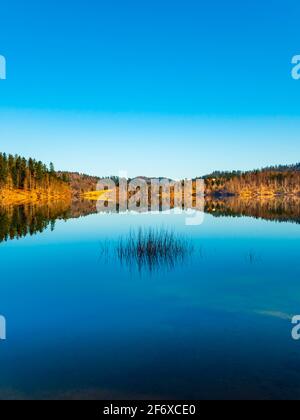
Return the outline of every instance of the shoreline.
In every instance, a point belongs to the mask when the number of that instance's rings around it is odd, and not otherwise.
[[[75,198],[71,191],[65,191],[59,192],[50,190],[36,189],[38,190],[4,189],[0,189],[0,205],[4,206],[11,205],[34,204],[45,202],[60,201],[68,201],[72,202]],[[251,192],[251,194],[248,190],[246,194],[244,190],[241,194],[215,193],[209,192],[205,194],[205,200],[211,201],[213,200],[220,201],[234,199],[238,199],[245,202],[251,200],[257,201],[258,200],[270,201],[278,199],[300,199],[300,194],[288,192],[281,193],[261,191]],[[80,198],[89,201],[110,201],[112,200],[110,195],[113,190],[102,190],[100,191],[91,191],[80,194]],[[171,192],[171,199],[175,197]]]
[[[71,192],[57,192],[44,190],[40,189],[36,190],[6,189],[0,189],[0,205],[6,206],[11,205],[33,204],[41,202],[60,201],[71,201]]]

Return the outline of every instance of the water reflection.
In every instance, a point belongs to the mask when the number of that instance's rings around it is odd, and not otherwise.
[[[91,214],[97,213],[97,205],[95,201],[81,200],[77,200],[72,202],[66,201],[26,204],[15,206],[0,206],[0,242],[15,239],[42,232],[49,227],[54,230],[56,220],[75,218],[87,216]],[[282,197],[259,199],[252,199],[232,197],[220,199],[206,198],[205,201],[204,211],[216,217],[244,217],[244,216],[273,221],[284,222],[300,223],[300,197],[292,196],[294,197]],[[126,213],[128,210],[119,207],[117,202],[113,207],[109,201],[101,207],[103,213]],[[138,207],[134,210],[139,213],[149,212],[149,208],[142,207]],[[159,211],[165,211],[164,201],[162,202]],[[195,204],[192,210],[198,210]],[[171,203],[171,209],[174,208],[174,203]]]
[[[52,230],[54,229],[56,219],[67,219],[69,215],[69,205],[63,202],[57,202],[49,204],[25,204],[17,206],[12,206],[0,207],[0,240],[1,242],[14,239],[18,239],[30,235],[43,232],[50,225]]]
[[[291,317],[299,312],[300,288],[299,283],[300,269],[297,225],[264,223],[254,220],[206,217],[204,225],[191,231],[178,223],[176,217],[143,217],[93,216],[67,223],[57,223],[55,233],[49,232],[51,220],[83,217],[96,212],[96,202],[78,201],[72,203],[53,203],[45,205],[1,209],[2,233],[22,232],[26,235],[48,225],[48,232],[19,246],[1,246],[2,281],[0,299],[0,311],[8,321],[8,340],[1,345],[0,398],[109,398],[200,399],[219,398],[299,398],[299,377],[300,361],[299,344],[291,339]],[[300,222],[298,201],[285,198],[278,200],[240,201],[232,199],[206,202],[206,211],[217,216],[251,216],[271,220]],[[128,247],[128,233],[141,225],[146,229],[162,225],[174,230],[179,241],[191,235],[195,251],[188,263],[181,263],[182,247],[170,254],[153,246],[145,235],[142,243],[150,243],[149,251],[144,247],[138,252],[136,245]],[[110,248],[115,250],[110,264],[97,263],[100,241],[107,237]],[[127,263],[134,261],[143,271],[143,277],[129,271]],[[172,272],[164,272],[165,264],[171,258]],[[148,260],[156,274],[149,275]],[[120,257],[125,267],[120,267]],[[123,242],[118,241],[123,234]]]
[[[73,202],[67,201],[61,201],[34,203],[28,203],[16,206],[11,205],[7,206],[0,206],[0,242],[16,239],[19,239],[28,235],[33,235],[42,232],[49,227],[54,230],[56,220],[66,220],[73,218],[83,217],[96,212],[95,203],[78,200]]]
[[[205,212],[211,214],[216,217],[226,216],[227,217],[242,217],[244,216],[279,222],[291,222],[299,224],[300,222],[300,197],[296,196],[283,196],[279,197],[269,197],[257,199],[249,198],[232,197],[214,200],[215,199],[206,199],[205,204]]]

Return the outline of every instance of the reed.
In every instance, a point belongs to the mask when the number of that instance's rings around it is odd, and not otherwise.
[[[177,264],[183,263],[194,251],[194,247],[190,240],[164,228],[158,229],[143,229],[141,228],[136,231],[131,231],[127,236],[119,238],[116,248],[116,253],[120,262],[132,267],[136,267],[140,270],[147,268],[151,271],[164,268],[172,268]]]

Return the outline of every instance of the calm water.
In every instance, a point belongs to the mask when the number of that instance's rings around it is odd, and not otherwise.
[[[300,225],[293,220],[282,223],[248,217],[213,217],[215,209],[206,214],[202,226],[186,227],[184,215],[155,215],[87,214],[92,211],[74,209],[71,213],[60,207],[48,214],[49,224],[42,221],[47,209],[37,216],[32,212],[30,222],[33,237],[24,231],[24,209],[18,211],[13,228],[8,228],[12,210],[2,210],[0,219],[1,237],[9,236],[13,239],[0,243],[1,282],[0,313],[7,319],[7,341],[0,341],[0,398],[168,398],[172,399],[235,398],[300,398],[300,343],[291,339],[291,317],[300,313]],[[155,271],[131,269],[113,257],[103,258],[100,247],[104,240],[113,244],[132,229],[162,226],[190,239],[196,249],[187,260],[179,262],[171,269],[166,267]],[[17,241],[22,232],[25,236]]]

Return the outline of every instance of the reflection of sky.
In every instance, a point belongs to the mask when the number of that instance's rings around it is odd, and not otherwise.
[[[0,245],[1,281],[0,312],[6,315],[8,326],[8,339],[0,348],[1,360],[5,362],[0,380],[0,389],[8,384],[29,392],[55,392],[59,390],[99,388],[127,395],[152,394],[154,388],[159,395],[169,395],[162,378],[177,376],[168,386],[172,396],[195,396],[195,392],[224,392],[224,388],[218,389],[218,377],[231,384],[225,389],[246,385],[241,383],[244,373],[255,388],[262,378],[272,381],[267,388],[273,393],[279,381],[281,392],[291,392],[288,383],[297,380],[294,368],[291,372],[284,366],[292,361],[294,367],[300,367],[300,361],[291,338],[289,315],[299,313],[300,289],[299,285],[300,265],[298,254],[299,226],[287,223],[275,223],[245,218],[215,218],[206,214],[203,226],[185,227],[184,216],[92,215],[84,218],[57,222],[55,230]],[[117,261],[104,262],[100,257],[100,241],[107,238],[117,238],[132,227],[139,226],[173,226],[176,231],[194,238],[197,250],[191,261],[168,272],[138,274],[118,265]],[[268,355],[268,360],[261,364],[261,354]],[[204,374],[207,365],[212,368]]]
[[[286,239],[291,240],[298,240],[300,233],[300,225],[292,223],[280,223],[262,220],[255,220],[249,217],[232,218],[220,217],[214,217],[208,214],[204,214],[203,223],[198,226],[186,226],[186,219],[192,217],[187,213],[177,214],[133,214],[128,213],[124,214],[110,214],[100,213],[77,219],[70,219],[66,222],[60,220],[56,221],[54,233],[50,231],[50,227],[46,232],[31,237],[27,237],[17,241],[2,243],[0,247],[21,247],[31,245],[39,245],[55,243],[82,242],[87,242],[100,240],[106,237],[116,237],[140,226],[153,226],[158,227],[163,226],[172,230],[176,230],[187,236],[208,241],[218,239],[227,239],[239,241],[248,239],[254,241],[261,239],[278,241]]]

